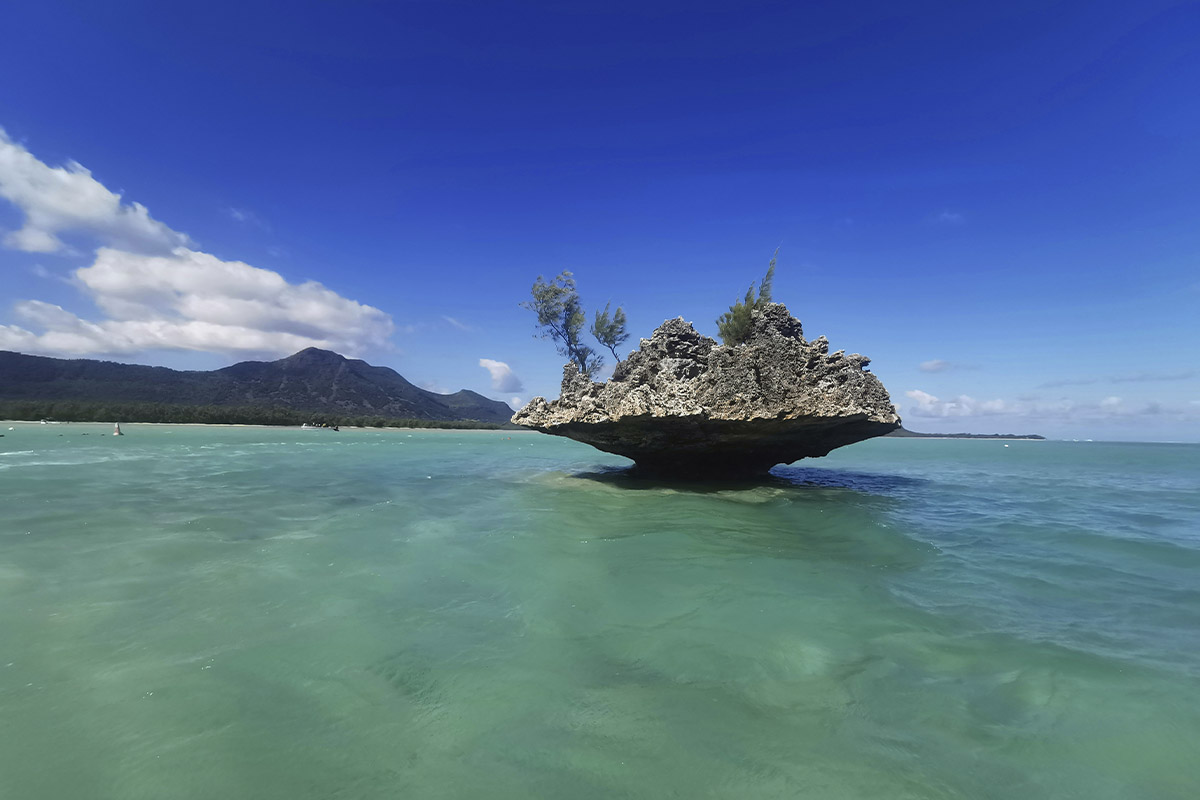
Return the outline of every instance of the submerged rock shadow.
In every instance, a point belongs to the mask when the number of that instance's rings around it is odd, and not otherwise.
[[[911,477],[820,468],[779,468],[770,474],[738,480],[690,481],[647,475],[631,467],[603,467],[571,474],[569,479],[600,487],[607,496],[593,499],[597,509],[605,509],[607,530],[590,532],[588,539],[621,539],[663,533],[684,535],[688,557],[723,559],[750,555],[770,561],[798,561],[820,569],[869,570],[854,579],[874,580],[882,569],[894,574],[921,568],[936,554],[936,548],[910,533],[903,514],[908,495],[920,493],[928,481]],[[631,490],[647,497],[622,501],[613,495]],[[622,516],[611,515],[614,507]]]
[[[763,475],[705,480],[690,480],[648,472],[632,466],[609,466],[572,473],[571,477],[588,480],[621,489],[640,490],[664,490],[700,494],[759,489],[792,490],[807,488],[832,489],[846,489],[865,494],[888,496],[928,484],[929,480],[900,475],[871,473],[823,468],[783,466]]]
[[[929,485],[930,479],[895,474],[877,473],[814,467],[781,466],[772,470],[771,476],[796,487],[842,488],[870,494],[891,495]]]

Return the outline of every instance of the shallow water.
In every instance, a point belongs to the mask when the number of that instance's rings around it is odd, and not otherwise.
[[[7,798],[603,798],[1196,798],[1200,792],[1200,446],[878,439],[784,469],[760,483],[693,487],[637,481],[618,468],[625,461],[561,439],[513,432],[314,431],[129,425],[120,439],[93,425],[15,426],[0,441],[0,796]]]

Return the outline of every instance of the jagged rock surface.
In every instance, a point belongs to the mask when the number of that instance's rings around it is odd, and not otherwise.
[[[776,464],[825,455],[835,448],[887,433],[899,427],[901,422],[882,383],[866,369],[870,359],[858,354],[829,353],[826,337],[805,341],[800,323],[779,303],[753,313],[753,332],[747,344],[728,347],[702,335],[681,318],[666,321],[602,383],[591,382],[571,364],[565,365],[560,399],[550,402],[538,396],[513,416],[512,422],[547,433],[567,437],[634,460],[642,471],[669,475],[708,477],[764,473]]]

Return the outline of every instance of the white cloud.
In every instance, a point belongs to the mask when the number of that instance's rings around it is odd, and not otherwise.
[[[25,226],[4,241],[21,249],[60,250],[65,247],[57,235],[69,231],[91,234],[111,245],[98,248],[92,265],[75,270],[71,281],[108,317],[92,322],[56,305],[30,299],[15,304],[15,312],[25,326],[0,325],[0,348],[53,355],[126,354],[165,349],[280,356],[312,345],[358,356],[366,347],[385,346],[395,327],[389,315],[378,309],[344,297],[316,282],[291,283],[278,273],[237,261],[226,261],[183,245],[189,238],[155,221],[140,204],[126,204],[76,163],[52,169],[0,131],[0,195],[14,203],[26,216]]]
[[[1012,409],[999,399],[985,401],[979,401],[967,395],[960,395],[953,399],[944,401],[933,395],[920,390],[910,390],[905,395],[916,402],[910,411],[914,416],[933,417],[955,417],[1000,414]]]
[[[225,262],[212,255],[178,247],[170,256],[149,256],[101,247],[93,264],[74,272],[75,281],[109,318],[99,322],[89,322],[58,306],[29,300],[16,304],[17,315],[43,332],[37,333],[15,326],[0,326],[0,348],[47,354],[122,354],[158,349],[176,349],[239,353],[286,354],[312,345],[354,355],[368,346],[383,346],[394,328],[390,317],[380,310],[343,297],[313,281],[292,285],[277,273],[240,262]]]
[[[964,224],[965,218],[961,213],[944,210],[934,217],[934,221],[939,224],[954,225]]]
[[[524,404],[523,398],[515,395],[510,397],[508,402],[510,406],[517,410],[519,410]]]
[[[23,146],[15,142],[0,127],[0,196],[14,204],[24,215],[24,226],[3,236],[5,246],[28,252],[49,253],[63,251],[67,247],[59,238],[60,233],[71,231],[91,234],[107,244],[138,252],[168,252],[173,248],[189,244],[189,238],[152,218],[146,208],[138,203],[124,203],[120,194],[111,191],[93,177],[87,169],[75,162],[68,162],[65,166],[51,167],[37,159]]]
[[[511,369],[507,363],[485,358],[481,358],[478,365],[487,369],[490,373],[493,387],[496,391],[505,392],[517,392],[522,391],[523,387],[521,380]]]

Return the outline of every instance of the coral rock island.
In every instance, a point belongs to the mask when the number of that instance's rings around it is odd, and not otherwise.
[[[727,477],[763,474],[777,464],[827,455],[833,449],[887,433],[900,427],[900,420],[881,381],[866,369],[870,359],[858,354],[829,353],[826,337],[805,341],[801,325],[782,304],[771,304],[753,313],[753,330],[747,342],[736,346],[719,345],[679,317],[665,322],[618,366],[607,383],[593,383],[572,364],[565,366],[560,398],[551,403],[538,396],[513,416],[512,422],[550,434],[564,436],[634,460],[639,471],[659,475],[686,477]]]

